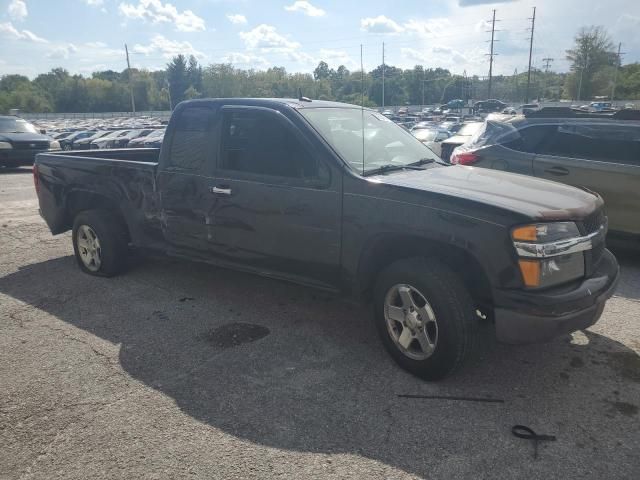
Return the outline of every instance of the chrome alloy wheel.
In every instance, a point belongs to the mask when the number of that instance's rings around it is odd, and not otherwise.
[[[430,357],[435,350],[438,339],[438,328],[435,314],[431,306],[424,296],[413,286],[406,284],[397,284],[390,288],[385,296],[384,309],[384,314],[388,331],[394,343],[405,356],[415,360],[424,360]]]
[[[102,262],[101,257],[101,249],[98,237],[93,229],[87,225],[81,225],[77,230],[77,236],[76,241],[79,254],[82,261],[86,268],[93,272],[97,272],[100,268]]]

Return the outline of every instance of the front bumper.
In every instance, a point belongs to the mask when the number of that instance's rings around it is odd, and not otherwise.
[[[500,291],[496,296],[495,318],[496,334],[499,341],[514,344],[537,343],[547,341],[559,335],[586,328],[597,322],[604,308],[606,300],[612,296],[618,281],[619,267],[615,257],[609,251],[605,250],[592,275],[577,285],[539,292],[525,291]]]

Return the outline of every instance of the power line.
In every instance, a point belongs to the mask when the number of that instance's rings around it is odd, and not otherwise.
[[[550,63],[554,61],[554,58],[550,57],[546,57],[541,60],[545,63],[544,68],[545,73],[548,73],[550,67]]]
[[[527,83],[525,99],[525,103],[529,102],[530,83],[531,77],[531,73],[532,51],[534,37],[535,21],[536,12],[536,8],[534,5],[533,10],[533,15],[531,18],[531,31],[530,40],[529,59],[528,66]]]

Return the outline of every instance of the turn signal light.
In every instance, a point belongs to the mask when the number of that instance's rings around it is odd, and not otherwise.
[[[538,240],[538,229],[536,225],[529,225],[516,228],[512,231],[512,236],[513,240],[520,241],[525,241],[534,242]]]
[[[526,260],[520,259],[518,262],[522,275],[525,286],[530,287],[536,287],[540,286],[541,272],[541,265],[540,261],[536,260]]]

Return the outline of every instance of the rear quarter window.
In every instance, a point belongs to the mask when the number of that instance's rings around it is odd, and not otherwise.
[[[184,109],[179,113],[174,126],[174,131],[170,149],[169,166],[195,171],[202,170],[207,160],[211,158],[212,152],[211,144],[212,136],[213,110],[207,106],[194,106]]]

